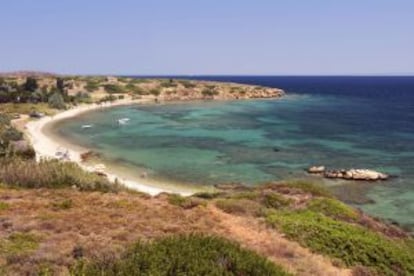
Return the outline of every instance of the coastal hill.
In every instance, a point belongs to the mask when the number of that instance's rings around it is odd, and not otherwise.
[[[414,275],[414,239],[399,227],[369,216],[359,210],[340,202],[322,184],[305,181],[285,181],[265,183],[253,189],[241,185],[217,183],[213,192],[201,192],[185,197],[177,194],[161,193],[154,196],[128,189],[117,181],[111,182],[104,174],[82,170],[78,164],[70,161],[50,160],[36,161],[36,152],[25,139],[26,123],[37,121],[46,115],[56,114],[75,106],[103,102],[129,100],[144,100],[153,102],[184,100],[206,100],[262,98],[279,98],[285,93],[279,89],[239,84],[171,79],[139,79],[115,77],[34,75],[0,76],[0,275],[7,275],[264,275]]]
[[[57,76],[47,73],[37,73],[31,76],[29,72],[21,72],[0,75],[0,83],[5,91],[7,89],[15,93],[26,83],[28,78],[34,85],[28,88],[32,95],[24,94],[20,98],[27,102],[34,101],[28,97],[30,96],[38,101],[44,101],[49,98],[54,92],[58,91],[73,103],[82,102],[111,101],[125,97],[130,97],[134,99],[145,98],[152,98],[158,101],[211,100],[226,100],[260,98],[276,98],[284,95],[284,91],[280,89],[259,86],[205,81],[200,81],[176,79],[151,79],[120,77],[106,76],[89,77],[79,76]],[[16,95],[9,94],[10,98],[6,99],[4,95],[0,95],[0,102],[14,102]]]

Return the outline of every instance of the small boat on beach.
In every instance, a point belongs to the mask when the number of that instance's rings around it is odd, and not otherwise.
[[[118,120],[118,124],[120,125],[124,125],[128,123],[130,120],[129,118],[122,118]]]

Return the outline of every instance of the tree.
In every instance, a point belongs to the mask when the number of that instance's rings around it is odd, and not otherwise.
[[[37,80],[36,79],[32,77],[28,77],[26,80],[26,81],[24,85],[24,90],[28,91],[33,92],[38,88]]]
[[[65,101],[69,101],[70,99],[69,95],[68,97],[67,89],[66,89],[68,85],[66,84],[64,79],[62,78],[57,78],[56,81],[56,87],[57,89],[63,97]]]
[[[32,93],[30,97],[30,101],[34,103],[42,102],[43,96],[42,91],[39,89],[38,89]]]
[[[158,96],[162,93],[161,92],[159,89],[155,88],[150,90],[150,94],[155,95],[153,96]]]
[[[56,92],[50,96],[48,100],[48,103],[50,107],[58,109],[65,109],[66,106],[64,100],[63,96],[58,92]]]
[[[64,93],[64,87],[65,89],[64,80],[61,78],[57,78],[56,81],[56,86],[59,91],[63,96]]]

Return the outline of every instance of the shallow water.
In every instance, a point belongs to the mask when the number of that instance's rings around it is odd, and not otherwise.
[[[209,185],[227,182],[241,182],[251,186],[270,180],[307,177],[303,168],[316,164],[323,164],[332,168],[367,168],[379,170],[398,176],[391,181],[366,184],[335,182],[324,182],[340,193],[341,198],[355,204],[360,196],[370,198],[374,203],[357,205],[371,214],[396,221],[409,228],[414,229],[414,78],[361,78],[239,77],[211,77],[211,79],[242,82],[284,88],[289,95],[280,100],[263,100],[177,103],[162,105],[120,107],[84,114],[75,119],[59,123],[58,133],[81,145],[93,148],[103,154],[106,159],[133,167],[147,168],[152,179],[171,179],[176,182],[200,185]],[[124,117],[131,118],[127,125],[118,125],[117,120]],[[82,124],[94,124],[92,129],[81,129]]]

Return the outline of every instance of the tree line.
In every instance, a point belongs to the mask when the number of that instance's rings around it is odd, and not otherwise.
[[[24,83],[20,84],[15,81],[7,81],[0,77],[0,103],[38,103],[43,102],[48,103],[52,108],[56,108],[61,109],[65,108],[65,102],[69,102],[74,100],[72,97],[68,96],[66,87],[65,82],[62,78],[57,78],[55,85],[49,87],[46,85],[40,87],[36,78],[31,77],[27,77]]]

